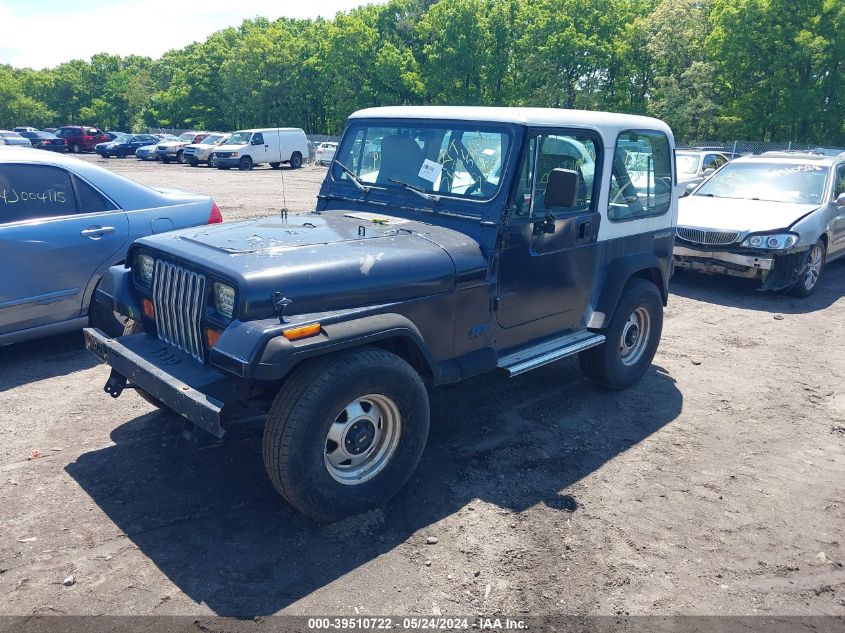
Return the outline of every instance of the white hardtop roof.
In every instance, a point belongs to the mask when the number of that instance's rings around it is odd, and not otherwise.
[[[390,118],[441,119],[514,124],[530,126],[581,127],[616,133],[625,130],[639,130],[650,129],[662,131],[672,136],[671,130],[664,122],[656,118],[634,115],[586,110],[574,110],[549,108],[495,107],[473,106],[392,106],[371,108],[357,111],[351,115],[349,119],[370,118]]]

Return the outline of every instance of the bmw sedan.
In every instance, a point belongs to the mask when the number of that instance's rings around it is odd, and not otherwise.
[[[4,271],[0,285],[0,345],[78,329],[92,322],[113,335],[121,335],[124,323],[121,317],[91,301],[99,280],[108,267],[122,263],[131,241],[150,234],[223,221],[219,209],[209,196],[147,187],[93,164],[68,156],[29,149],[0,147],[0,270]]]
[[[845,155],[830,157],[818,154],[798,152],[768,152],[758,156],[737,159],[724,165],[688,196],[680,200],[673,260],[677,268],[751,278],[761,281],[761,290],[789,290],[797,296],[806,297],[814,291],[826,263],[845,255]]]

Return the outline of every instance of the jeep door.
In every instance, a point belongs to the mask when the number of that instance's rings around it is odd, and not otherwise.
[[[513,332],[506,346],[517,345],[524,341],[580,327],[591,294],[596,257],[596,238],[599,229],[600,215],[597,210],[603,151],[599,135],[583,130],[544,130],[533,130],[528,138],[509,205],[499,261],[497,319],[499,326],[505,329],[518,328],[522,333]],[[545,189],[551,171],[557,167],[579,172],[580,180],[576,205],[572,208],[546,207]]]
[[[81,316],[85,291],[98,269],[120,250],[128,240],[129,224],[125,212],[117,208],[86,182],[62,168],[56,166],[14,163],[2,163],[0,167],[0,291],[0,335],[18,330],[70,320]]]

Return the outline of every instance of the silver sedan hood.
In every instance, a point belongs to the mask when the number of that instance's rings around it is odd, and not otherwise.
[[[678,226],[756,232],[788,228],[798,220],[818,208],[817,204],[788,203],[759,200],[722,198],[693,195],[679,199]]]

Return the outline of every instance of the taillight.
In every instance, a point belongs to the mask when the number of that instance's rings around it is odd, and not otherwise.
[[[223,219],[222,215],[216,203],[213,202],[210,214],[207,223],[210,224],[222,223]]]

